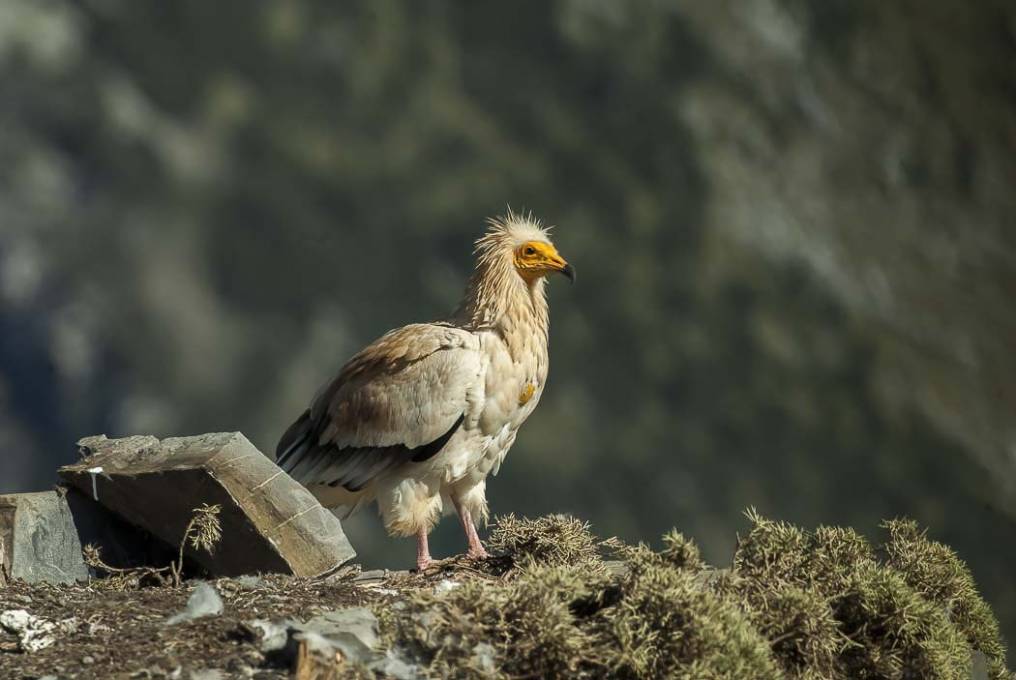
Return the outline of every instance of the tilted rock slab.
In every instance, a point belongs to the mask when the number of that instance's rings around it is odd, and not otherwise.
[[[64,480],[131,523],[141,527],[170,544],[178,546],[195,509],[204,504],[220,504],[222,537],[212,554],[187,548],[187,555],[215,576],[233,576],[261,572],[278,572],[309,578],[329,573],[356,556],[337,518],[238,432],[160,439],[150,436],[135,436],[111,440],[102,435],[83,439],[77,443],[84,458],[78,463],[60,468],[59,473]]]
[[[88,578],[88,570],[82,559],[82,547],[72,513],[65,495],[56,491],[0,495],[0,587],[10,579],[18,579],[30,582],[47,581],[57,583],[70,583]]]
[[[89,544],[97,546],[106,561],[119,567],[162,566],[176,558],[177,551],[145,531],[128,523],[76,489],[59,487],[54,490],[0,495],[0,586],[13,579],[29,582],[71,583],[85,581],[91,573],[83,558],[82,547]]]

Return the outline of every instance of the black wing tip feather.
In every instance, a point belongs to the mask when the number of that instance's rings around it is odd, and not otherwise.
[[[464,412],[446,433],[430,443],[419,446],[409,450],[413,454],[411,458],[411,462],[422,462],[428,460],[439,452],[447,443],[459,428],[464,420]]]
[[[280,439],[275,452],[275,463],[286,470],[285,464],[292,456],[294,452],[298,451],[307,440],[310,434],[310,410],[308,409],[294,422],[289,426]]]
[[[401,445],[378,447],[353,447],[339,448],[332,445],[319,446],[315,438],[316,429],[311,412],[307,411],[283,433],[276,450],[276,464],[298,481],[320,483],[332,487],[341,486],[351,492],[361,491],[378,475],[399,464],[409,462],[419,463],[428,460],[440,452],[462,425],[464,418],[463,413],[446,432],[431,442],[412,448]],[[321,479],[328,473],[330,478]]]

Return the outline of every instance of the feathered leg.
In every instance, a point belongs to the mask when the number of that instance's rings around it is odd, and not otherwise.
[[[422,572],[434,563],[429,551],[428,530],[426,527],[421,527],[417,533],[417,565],[418,571]]]
[[[488,554],[483,545],[479,537],[470,511],[465,505],[456,501],[455,505],[467,539],[468,545],[467,557],[474,559],[488,558]]]

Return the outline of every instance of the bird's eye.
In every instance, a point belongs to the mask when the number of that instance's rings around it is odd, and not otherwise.
[[[532,256],[536,254],[536,252],[535,248],[531,246],[527,246],[524,250],[524,254],[527,256]]]

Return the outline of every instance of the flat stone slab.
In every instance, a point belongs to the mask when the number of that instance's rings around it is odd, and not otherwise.
[[[47,581],[57,583],[71,583],[88,578],[88,570],[82,558],[82,547],[70,508],[64,494],[53,491],[44,492],[0,495],[0,586],[10,579],[19,579],[29,582]]]
[[[83,457],[79,463],[60,468],[59,474],[66,482],[132,524],[139,526],[171,545],[178,545],[195,509],[204,504],[221,506],[222,537],[212,554],[187,548],[186,554],[215,576],[233,576],[263,572],[285,573],[311,578],[332,572],[355,556],[338,520],[303,487],[286,474],[238,432],[163,439],[143,435],[111,440],[102,435],[83,439],[78,444]]]
[[[0,495],[0,585],[13,578],[31,582],[70,583],[87,579],[91,570],[83,560],[82,547],[90,544],[99,548],[105,560],[120,567],[165,566],[177,556],[177,551],[138,527],[131,525],[75,489],[58,488],[50,491]]]

